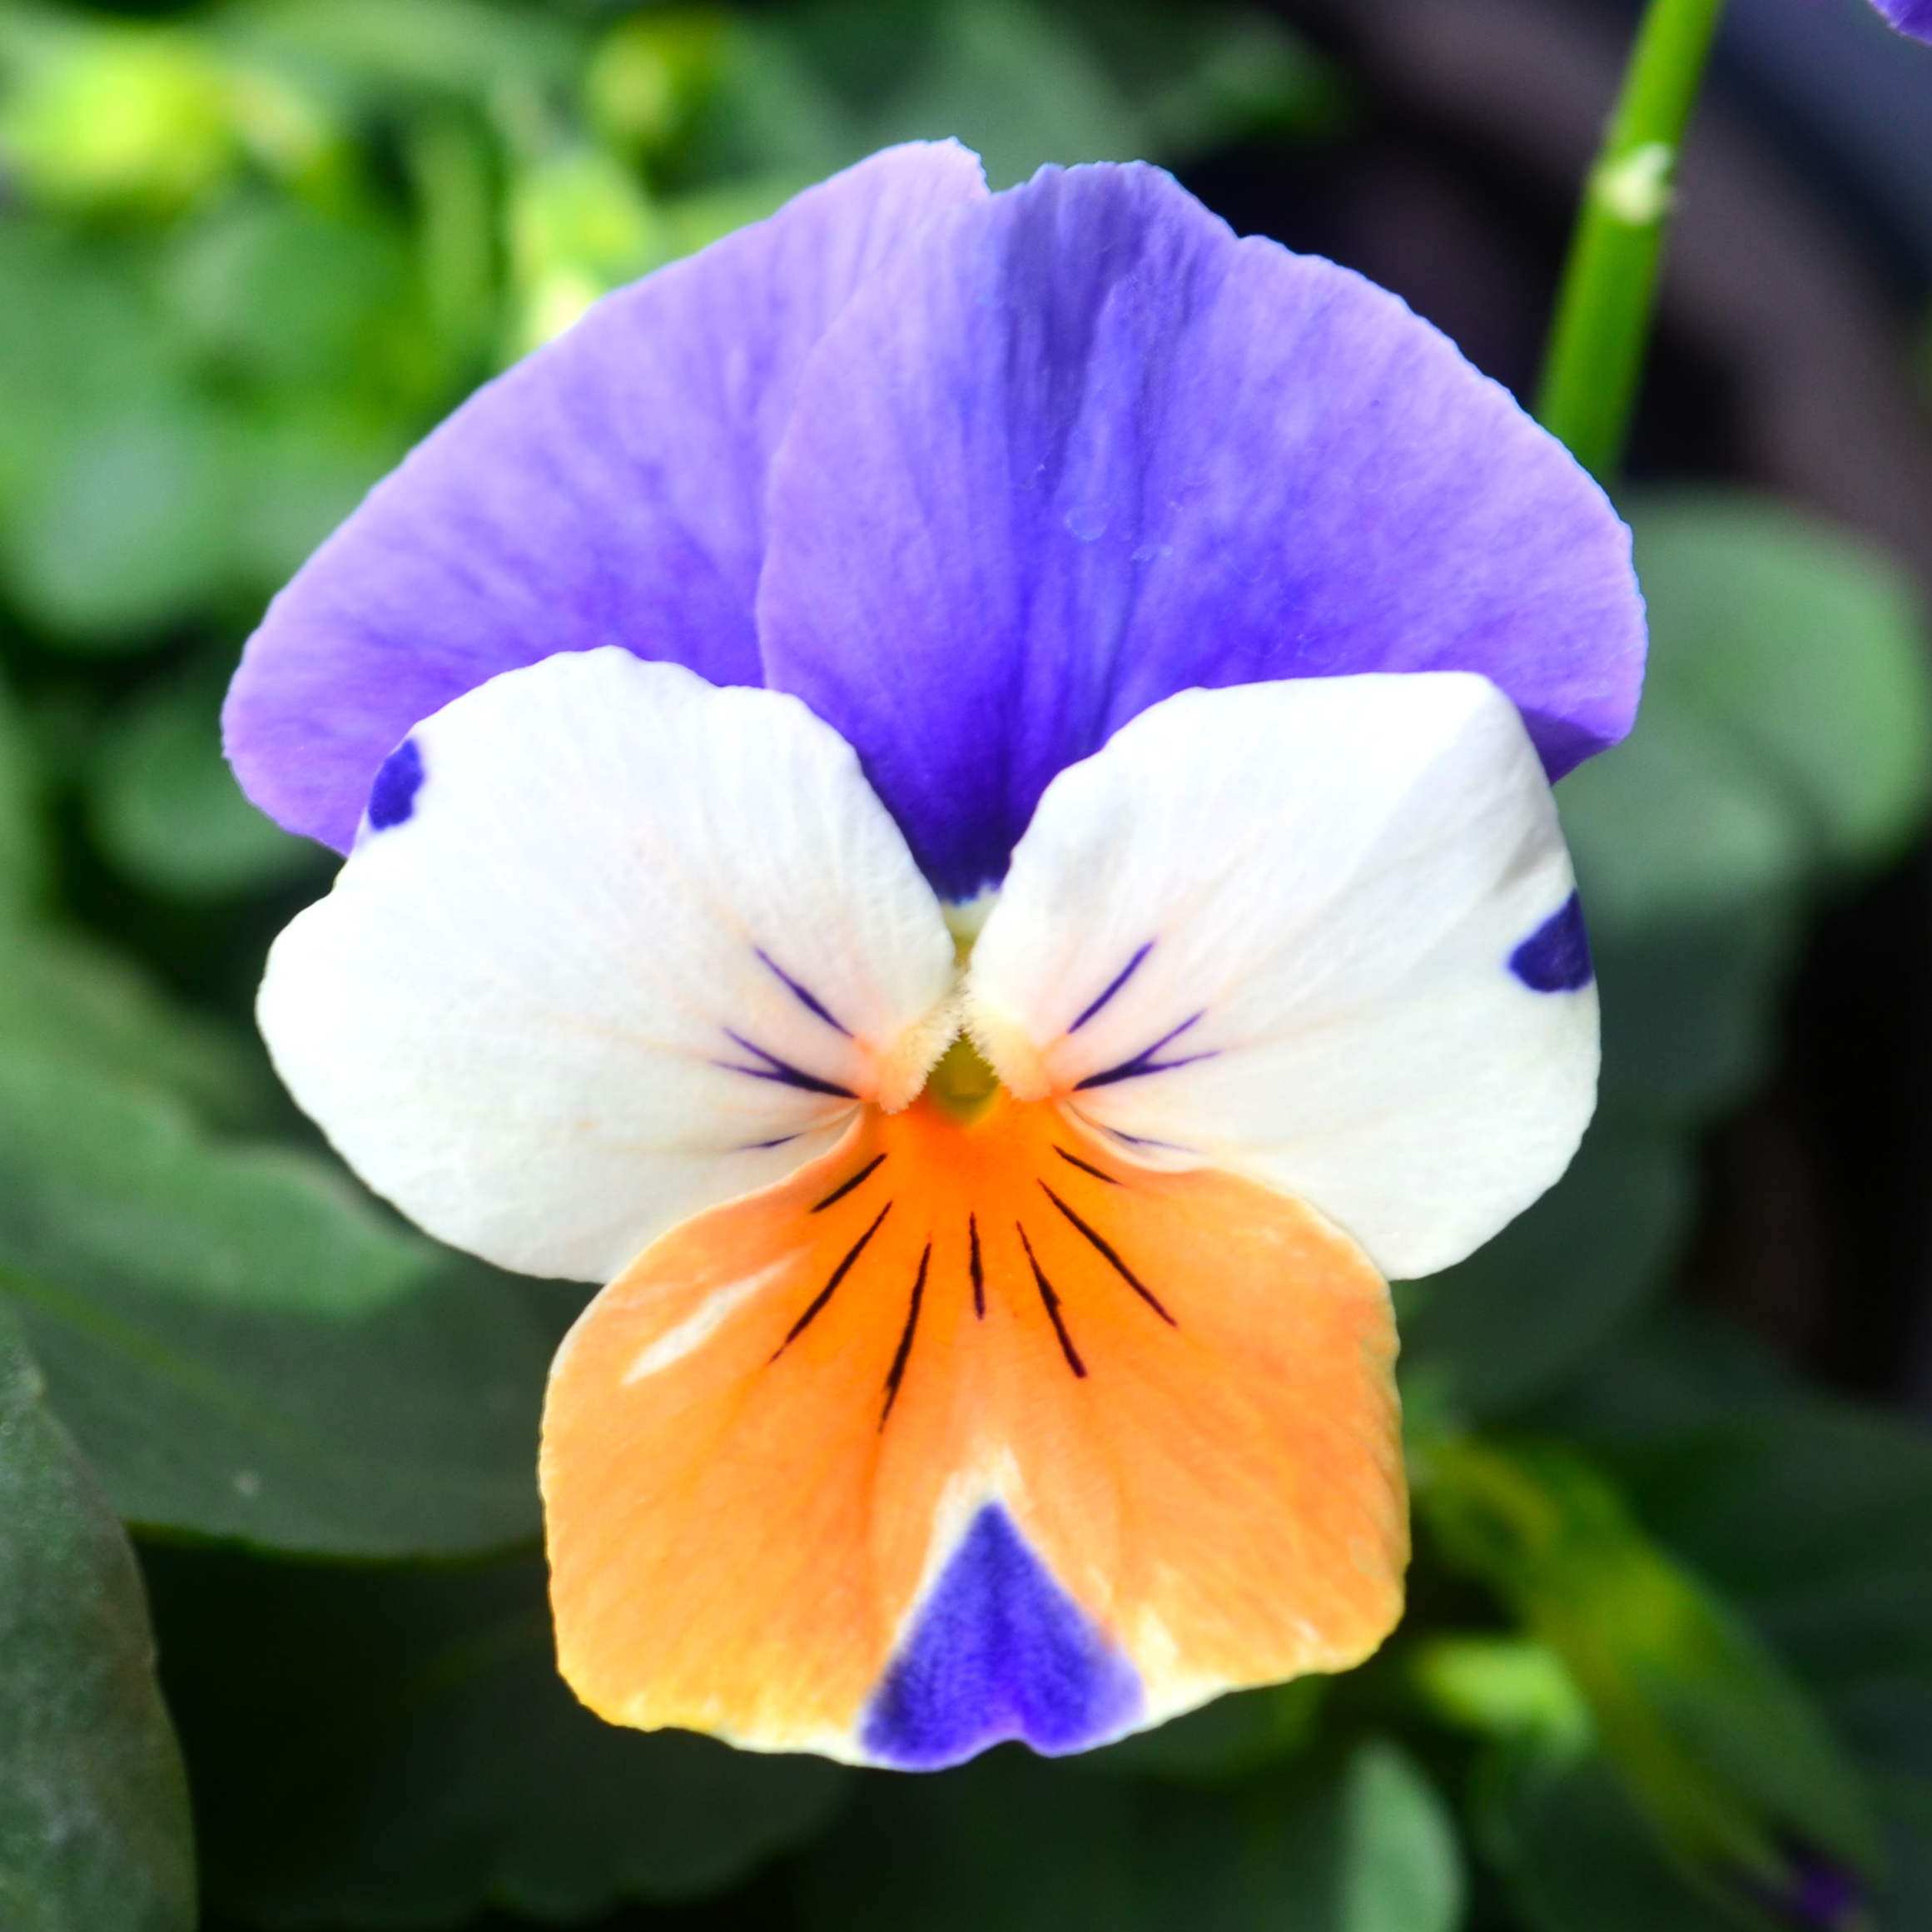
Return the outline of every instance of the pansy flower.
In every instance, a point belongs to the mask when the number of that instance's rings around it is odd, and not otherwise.
[[[261,996],[261,1025],[289,1087],[367,1182],[437,1236],[514,1269],[606,1283],[562,1348],[549,1387],[541,1463],[561,1669],[606,1718],[892,1766],[936,1767],[1012,1736],[1051,1753],[1100,1743],[1241,1686],[1356,1663],[1398,1617],[1408,1542],[1387,1279],[1437,1270],[1486,1239],[1561,1174],[1594,1105],[1597,1018],[1587,950],[1548,781],[1628,728],[1644,642],[1624,529],[1567,454],[1396,299],[1336,266],[1232,232],[1158,170],[1080,167],[989,196],[973,157],[950,143],[886,151],[702,254],[618,294],[462,408],[380,487],[283,593],[247,650],[226,711],[229,751],[249,792],[282,822],[349,852],[334,889],[278,939]]]

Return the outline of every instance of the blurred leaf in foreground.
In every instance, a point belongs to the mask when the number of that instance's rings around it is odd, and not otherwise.
[[[1688,1872],[1739,1910],[1796,1897],[1815,1867],[1829,1862],[1870,1876],[1878,1867],[1877,1834],[1860,1782],[1811,1703],[1756,1633],[1675,1564],[1641,1530],[1614,1489],[1572,1450],[1463,1439],[1428,1444],[1417,1463],[1416,1502],[1436,1544],[1453,1566],[1483,1582],[1564,1664],[1588,1704],[1598,1739],[1630,1795]]]
[[[1656,1320],[1577,1385],[1564,1403],[1564,1422],[1613,1467],[1656,1532],[1709,1575],[1767,1632],[1830,1714],[1866,1775],[1885,1823],[1890,1879],[1877,1896],[1880,1925],[1909,1932],[1932,1922],[1932,1443],[1912,1423],[1800,1389],[1741,1338],[1682,1315]]]
[[[188,1932],[196,1922],[194,1868],[186,1787],[173,1735],[152,1674],[153,1650],[140,1577],[126,1538],[66,1432],[46,1409],[41,1381],[17,1329],[0,1308],[0,1923],[13,1932]]]
[[[1722,1895],[1696,1882],[1670,1854],[1598,1746],[1596,1718],[1560,1652],[1537,1639],[1482,1634],[1428,1637],[1410,1653],[1410,1674],[1425,1703],[1442,1721],[1490,1740],[1472,1781],[1473,1824],[1487,1860],[1505,1877],[1516,1909],[1535,1932],[1770,1932],[1751,1905],[1735,1910]]]
[[[147,1552],[167,1677],[195,1777],[211,1893],[226,1910],[279,1925],[449,1925],[491,1904],[548,1920],[581,1919],[624,1898],[670,1901],[721,1890],[764,1858],[812,1836],[849,1790],[852,1774],[820,1759],[747,1755],[687,1732],[641,1733],[607,1726],[578,1705],[555,1671],[539,1559],[463,1570],[311,1568],[212,1552],[158,1548]]]
[[[1476,1795],[1476,1825],[1483,1850],[1507,1880],[1512,1901],[1534,1932],[1766,1932],[1796,1923],[1825,1932],[1854,1932],[1855,1921],[1820,1917],[1767,1918],[1748,1904],[1734,1904],[1696,1886],[1666,1854],[1650,1825],[1606,1757],[1594,1752],[1566,1758],[1530,1749],[1507,1750],[1488,1765]]]

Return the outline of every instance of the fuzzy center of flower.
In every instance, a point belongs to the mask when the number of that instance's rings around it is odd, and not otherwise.
[[[958,1125],[970,1125],[985,1114],[1000,1093],[999,1077],[966,1033],[957,1036],[928,1075],[926,1091],[943,1115]]]

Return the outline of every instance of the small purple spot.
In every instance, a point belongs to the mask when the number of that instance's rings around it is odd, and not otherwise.
[[[1138,1675],[1033,1553],[1002,1506],[982,1507],[923,1609],[911,1635],[882,1681],[865,1718],[862,1741],[877,1761],[906,1770],[937,1770],[961,1762],[999,1741],[1017,1738],[1048,1756],[1071,1752],[1115,1736],[1140,1714],[1143,1699]]]
[[[1755,1877],[1745,1880],[1745,1889],[1756,1901],[1769,1908],[1776,1915],[1809,1932],[1849,1932],[1865,1923],[1865,1890],[1855,1875],[1845,1868],[1801,1846],[1786,1845],[1790,1871],[1785,1885],[1768,1885]]]
[[[406,822],[413,813],[415,801],[425,774],[417,742],[411,737],[405,739],[381,762],[368,797],[367,816],[371,830],[384,831]]]
[[[1573,891],[1562,906],[1514,950],[1509,959],[1510,968],[1530,990],[1547,993],[1577,991],[1590,984],[1594,976],[1588,939],[1578,895]]]
[[[1837,1932],[1862,1919],[1865,1902],[1863,1890],[1853,1875],[1824,1860],[1809,1857],[1800,1860],[1799,1871],[1784,1909],[1799,1925]]]

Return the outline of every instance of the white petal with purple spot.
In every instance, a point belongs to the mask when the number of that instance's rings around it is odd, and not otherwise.
[[[1448,672],[1299,680],[1180,694],[1150,708],[1048,787],[975,949],[966,991],[968,1024],[1002,1080],[1024,1098],[1050,1094],[1140,1160],[1239,1171],[1308,1200],[1359,1241],[1385,1274],[1412,1278],[1451,1264],[1496,1232],[1562,1175],[1593,1110],[1598,1055],[1597,1009],[1568,858],[1541,765],[1514,706],[1481,676]]]
[[[903,1105],[953,1031],[953,946],[936,901],[845,743],[793,698],[753,688],[716,689],[685,669],[608,648],[549,658],[479,686],[419,725],[380,777],[356,847],[330,893],[276,941],[259,1001],[261,1026],[288,1087],[362,1177],[434,1234],[513,1269],[598,1281],[615,1274],[653,1236],[693,1212],[776,1180],[829,1145],[862,1100]]]

